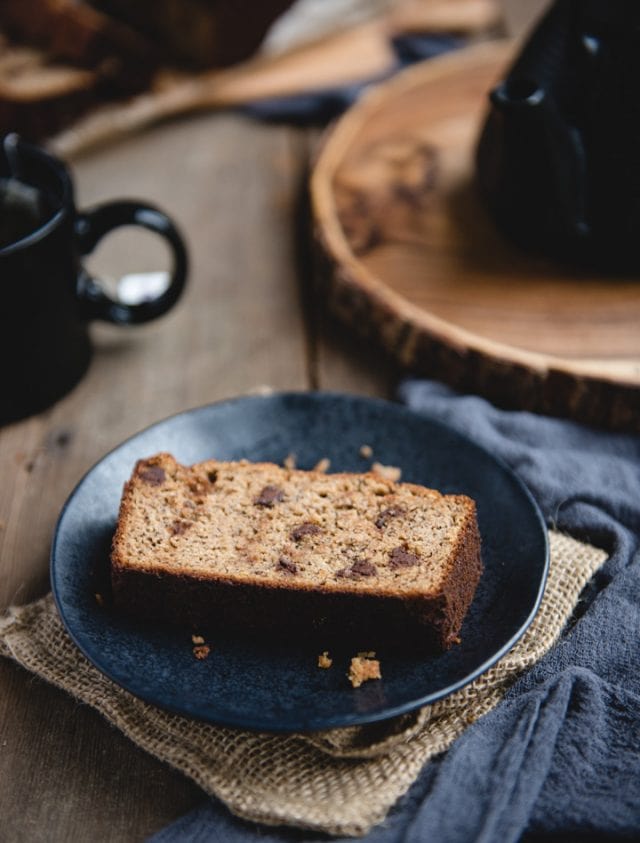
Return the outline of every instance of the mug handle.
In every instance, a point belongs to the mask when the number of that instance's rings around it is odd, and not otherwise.
[[[173,265],[169,285],[166,290],[154,299],[131,305],[117,300],[108,295],[98,281],[81,268],[77,284],[77,296],[82,306],[84,315],[89,319],[99,319],[118,324],[141,324],[165,314],[176,302],[184,289],[187,273],[188,261],[184,242],[176,227],[166,214],[151,205],[129,200],[121,200],[103,204],[78,213],[75,222],[76,242],[81,256],[88,255],[102,238],[115,228],[130,225],[139,226],[159,234],[169,243],[173,256]]]

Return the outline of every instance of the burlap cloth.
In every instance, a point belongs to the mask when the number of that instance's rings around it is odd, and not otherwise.
[[[233,813],[256,822],[292,825],[339,835],[363,835],[383,819],[396,800],[407,791],[428,759],[448,748],[464,729],[495,707],[515,679],[551,648],[574,610],[583,587],[607,558],[604,552],[554,531],[550,532],[551,564],[545,595],[535,620],[520,642],[490,670],[467,687],[441,701],[409,715],[375,725],[335,730],[321,733],[280,736],[215,727],[161,711],[137,699],[98,672],[77,649],[65,631],[50,595],[30,605],[10,609],[0,620],[0,654],[11,657],[27,669],[93,707],[142,748],[191,777],[202,789],[222,800]]]

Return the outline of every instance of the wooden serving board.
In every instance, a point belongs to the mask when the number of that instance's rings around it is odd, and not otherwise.
[[[413,67],[373,90],[338,121],[317,158],[311,182],[312,206],[319,242],[332,267],[327,286],[332,310],[389,350],[406,368],[483,395],[501,405],[575,418],[584,422],[621,430],[640,430],[640,279],[582,275],[520,251],[500,236],[476,194],[473,177],[475,144],[485,116],[488,92],[506,68],[516,47],[510,42],[492,42],[473,46]]]

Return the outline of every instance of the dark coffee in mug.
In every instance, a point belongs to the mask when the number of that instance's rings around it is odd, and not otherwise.
[[[73,387],[86,371],[91,355],[88,327],[90,320],[100,319],[118,324],[139,324],[166,313],[178,299],[186,281],[187,259],[184,243],[173,222],[161,210],[135,200],[118,200],[80,211],[75,206],[71,175],[62,161],[11,134],[0,138],[0,375],[0,424],[10,422],[46,408]],[[136,225],[155,232],[168,242],[174,259],[169,285],[159,296],[132,305],[111,297],[83,267],[82,258],[90,253],[105,234],[122,225]]]

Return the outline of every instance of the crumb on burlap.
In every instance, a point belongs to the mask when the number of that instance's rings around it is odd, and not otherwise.
[[[290,453],[283,459],[283,464],[286,469],[292,470],[296,468],[296,457],[294,453]]]
[[[318,667],[320,668],[327,669],[331,667],[333,662],[332,658],[329,657],[328,651],[323,651],[318,657]]]
[[[100,593],[95,593],[94,597],[97,604],[102,607],[105,603],[103,595]]]
[[[313,470],[318,472],[325,473],[329,470],[331,464],[329,458],[323,458],[315,465]]]
[[[375,474],[391,482],[399,482],[401,477],[402,472],[400,468],[395,466],[389,466],[376,462],[374,462],[371,467],[371,471]]]
[[[370,459],[373,455],[373,450],[371,446],[367,444],[362,444],[359,450],[359,454],[362,458],[366,459]]]
[[[352,658],[348,676],[349,680],[354,688],[358,687],[368,680],[381,679],[380,663],[378,660],[357,656]]]
[[[210,653],[210,649],[209,645],[205,644],[200,644],[193,647],[193,653],[196,659],[201,660],[206,659]]]
[[[201,645],[205,643],[205,639],[200,635],[196,634],[192,634],[191,639],[193,644],[196,645]]]

